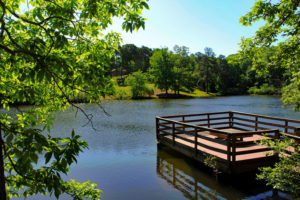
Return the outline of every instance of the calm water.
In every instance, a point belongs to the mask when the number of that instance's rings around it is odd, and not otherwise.
[[[141,199],[145,200],[162,199],[178,200],[187,199],[271,199],[272,192],[258,184],[252,184],[254,180],[248,177],[237,177],[236,182],[225,177],[217,179],[211,172],[200,165],[164,149],[157,149],[155,134],[155,116],[160,115],[186,114],[203,112],[226,111],[230,110],[255,113],[273,116],[300,119],[300,112],[295,113],[289,108],[283,108],[280,99],[276,97],[237,96],[232,97],[203,98],[179,100],[154,100],[132,101],[108,101],[102,103],[106,110],[111,116],[107,116],[94,104],[80,104],[87,112],[93,114],[93,121],[94,129],[89,125],[83,126],[87,121],[83,115],[79,114],[75,117],[75,110],[70,109],[63,113],[58,113],[51,134],[55,136],[70,136],[73,127],[89,144],[89,149],[82,153],[78,159],[78,164],[71,167],[69,177],[78,181],[92,180],[104,191],[103,200],[127,200]],[[281,198],[289,198],[281,193]],[[66,196],[61,198],[68,199]],[[41,197],[32,197],[36,199]]]

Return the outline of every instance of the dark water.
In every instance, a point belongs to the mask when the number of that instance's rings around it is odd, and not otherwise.
[[[293,112],[291,108],[282,108],[282,104],[279,98],[275,97],[251,96],[236,96],[232,97],[203,98],[180,100],[154,100],[132,101],[109,101],[101,103],[111,116],[107,116],[95,104],[81,104],[85,111],[93,115],[93,123],[95,130],[90,125],[82,127],[87,121],[82,114],[75,115],[75,110],[69,109],[63,113],[58,113],[51,134],[55,136],[70,136],[73,127],[89,144],[89,149],[80,155],[78,159],[78,164],[71,167],[69,178],[75,179],[80,182],[90,180],[96,183],[104,191],[103,200],[127,200],[140,199],[144,200],[163,199],[177,200],[186,199],[271,199],[272,192],[256,182],[253,175],[249,177],[236,177],[236,181],[228,177],[216,179],[214,175],[203,166],[165,149],[158,149],[156,144],[155,131],[155,116],[164,115],[186,114],[206,112],[225,111],[232,110],[287,118],[300,119],[300,113]],[[289,199],[287,195],[280,193],[280,198]]]

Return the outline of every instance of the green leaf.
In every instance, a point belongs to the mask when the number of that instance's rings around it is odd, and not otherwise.
[[[45,155],[45,164],[47,164],[50,160],[52,156],[52,152],[47,152]]]

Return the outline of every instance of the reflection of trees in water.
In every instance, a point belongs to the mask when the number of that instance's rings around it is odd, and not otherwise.
[[[200,199],[206,200],[221,199],[242,199],[246,198],[255,199],[273,199],[272,194],[263,184],[256,181],[254,174],[240,175],[238,177],[224,176],[218,182],[216,178],[205,169],[199,170],[200,166],[196,165],[193,163],[187,163],[180,155],[171,153],[168,148],[158,148],[157,155],[157,174],[178,190],[182,192],[187,199],[195,200]],[[290,198],[281,192],[281,195],[274,199],[288,199]]]

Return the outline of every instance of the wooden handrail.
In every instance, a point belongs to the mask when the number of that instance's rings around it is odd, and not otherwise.
[[[297,120],[285,118],[273,117],[262,115],[247,113],[235,111],[228,111],[231,112],[234,114],[237,114],[249,116],[254,116],[255,118],[255,116],[266,119],[270,119],[280,121],[286,121],[296,123],[300,123],[300,120]]]
[[[199,119],[187,120],[183,121],[186,122],[197,122],[200,121],[198,122],[203,121],[208,121],[208,119],[206,118],[201,118],[203,119]],[[209,118],[210,121],[213,121],[225,119],[229,119],[229,117],[217,117],[215,118]]]
[[[262,124],[266,125],[279,127],[281,128],[294,129],[294,127],[290,126],[283,125],[270,123],[268,122],[259,121],[248,119],[237,117],[233,117],[234,119],[244,121],[251,122],[255,123],[255,126],[257,126],[257,124]]]
[[[161,116],[159,117],[166,118],[178,118],[183,116],[188,117],[202,116],[205,115],[209,114],[212,115],[226,114],[232,111],[226,111],[224,112],[219,112],[203,113],[194,114],[180,115],[175,115],[165,116]]]
[[[196,128],[200,131],[209,131],[218,133],[226,135],[228,134],[228,132],[219,130],[217,129],[210,128],[199,126],[193,124],[185,123],[173,120],[167,119],[160,117],[155,117],[158,118],[160,120],[173,123],[182,125],[188,127],[192,128]]]
[[[290,129],[294,130],[296,134],[296,131],[300,129],[289,125],[287,122],[300,123],[300,120],[295,120],[283,119],[252,114],[237,112],[219,112],[217,113],[212,113],[212,115],[217,114],[222,114],[229,113],[229,117],[210,117],[210,113],[195,114],[189,115],[177,115],[176,117],[181,117],[182,121],[177,121],[169,118],[175,117],[172,116],[168,118],[162,117],[156,117],[156,134],[158,138],[160,134],[161,135],[171,135],[173,145],[177,144],[176,143],[175,138],[179,138],[194,143],[193,147],[196,156],[198,153],[198,145],[212,150],[217,152],[221,152],[227,154],[227,162],[236,162],[236,155],[241,155],[254,153],[261,152],[265,152],[270,150],[268,147],[264,148],[252,150],[242,151],[235,151],[239,148],[243,146],[243,142],[236,139],[251,136],[254,134],[262,135],[263,133],[267,134],[274,133],[274,134],[268,136],[275,139],[280,139],[280,134],[279,129],[268,129],[263,127],[259,127],[260,124],[269,126],[274,127],[284,128],[285,130]],[[224,135],[227,141],[227,150],[214,149],[214,147],[210,147],[205,144],[199,143],[199,138],[212,142],[219,143],[210,138],[202,137],[197,133],[202,131],[207,131],[213,133]],[[229,126],[235,128],[234,124],[235,125],[250,127],[256,129],[253,131],[246,131],[242,130],[238,132],[231,133],[226,131],[204,126],[210,126],[214,125],[227,124],[228,122]],[[280,124],[275,124],[263,121],[259,121],[260,118],[267,119],[276,120],[281,121],[285,123],[284,125]],[[186,118],[189,116],[199,116],[201,115],[205,115],[208,117],[205,119],[194,119],[190,120]],[[194,135],[194,139],[189,139],[182,137],[177,134],[189,134]],[[199,121],[206,121],[209,123],[200,125],[187,123],[188,122],[196,122]],[[296,141],[300,142],[300,136],[297,136],[289,134],[284,134],[289,137],[296,139]],[[235,114],[239,115],[254,116],[255,120],[245,118],[235,115]],[[249,122],[254,123],[254,126],[236,121],[236,120]],[[223,121],[214,123],[210,123],[210,121],[223,120],[228,120],[229,121]],[[250,144],[250,142],[246,141],[245,144]]]

